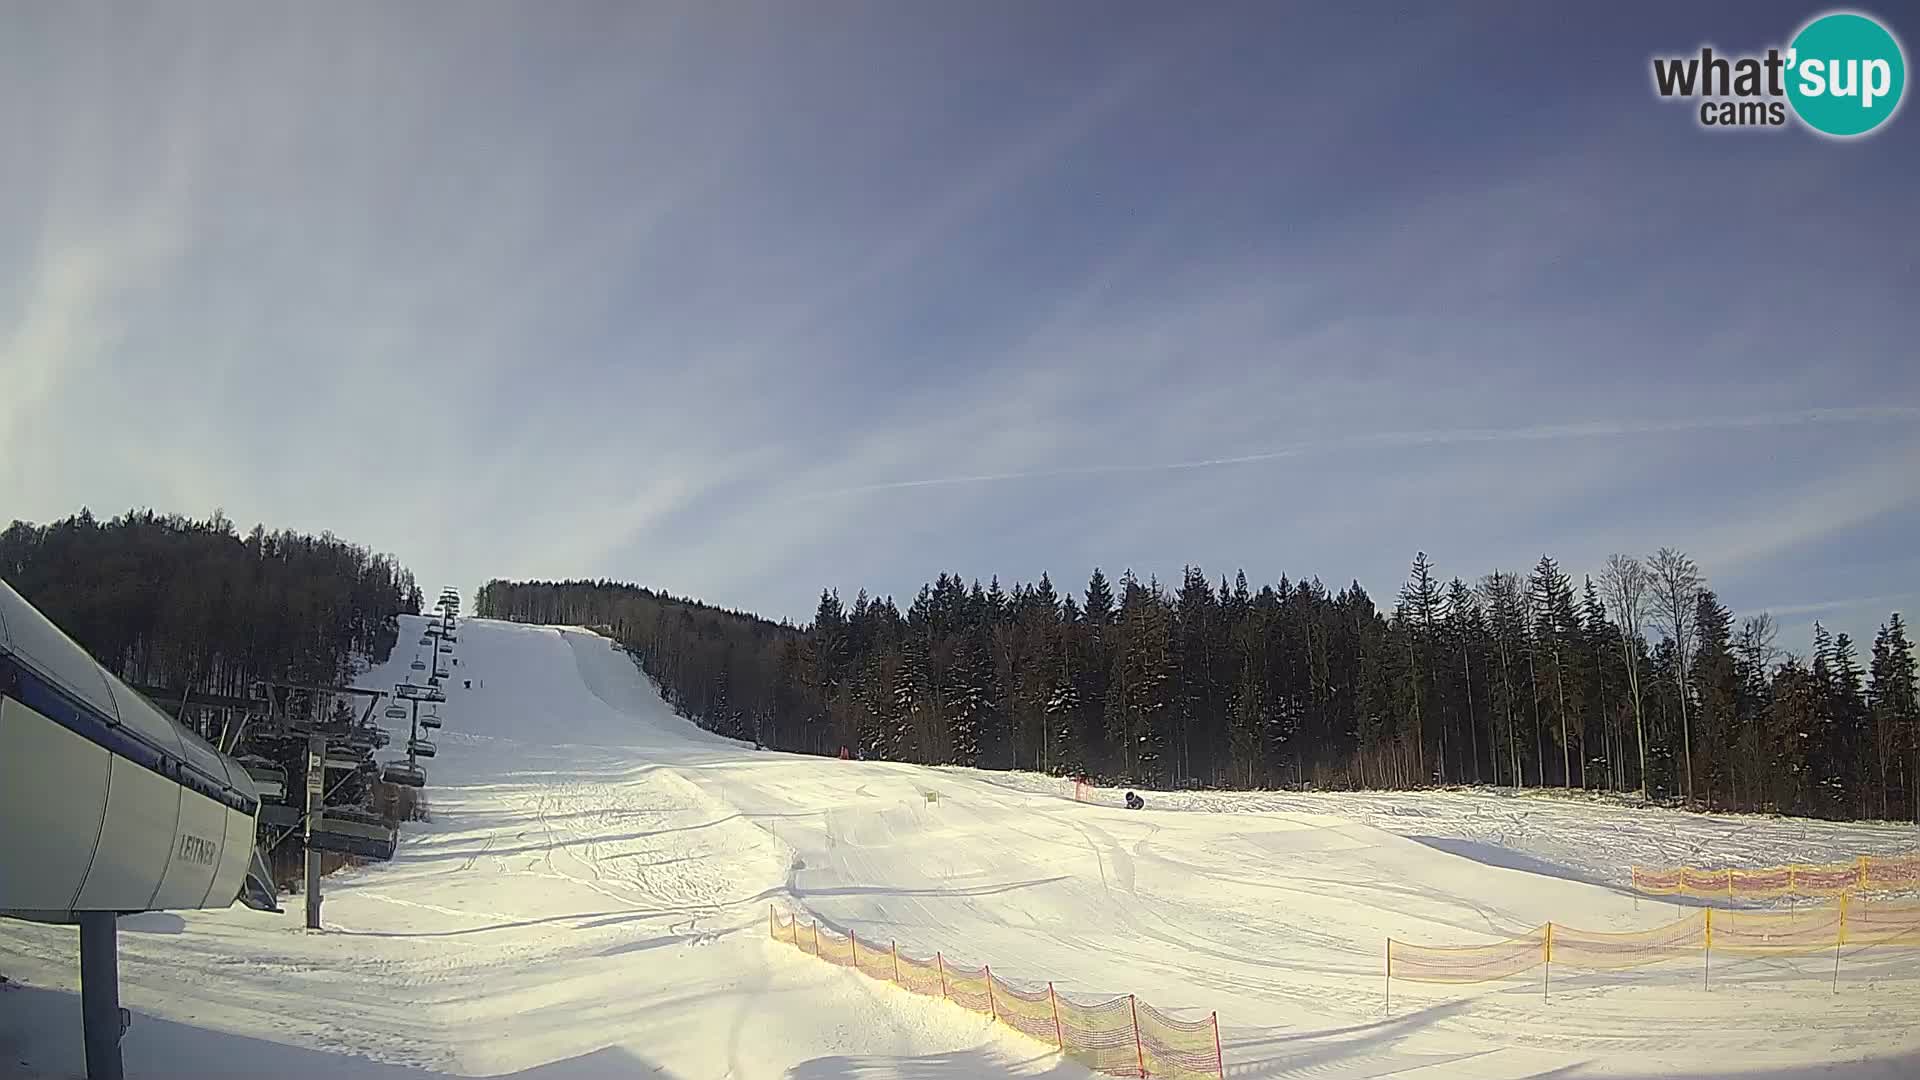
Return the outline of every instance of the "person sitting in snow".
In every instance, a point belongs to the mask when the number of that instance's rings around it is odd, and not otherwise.
[[[1144,808],[1144,800],[1133,791],[1128,791],[1125,796],[1125,804],[1128,809],[1138,810]]]

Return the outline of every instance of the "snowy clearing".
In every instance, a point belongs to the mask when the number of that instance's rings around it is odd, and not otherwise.
[[[1158,793],[1144,812],[1072,802],[1070,788],[1048,778],[757,752],[674,718],[625,656],[591,633],[463,620],[459,672],[484,688],[451,688],[429,790],[435,820],[407,826],[397,859],[327,879],[324,933],[247,910],[133,917],[122,922],[123,1002],[137,1014],[125,1043],[129,1076],[914,1077],[1087,1074],[1047,1049],[973,1014],[834,968],[767,940],[768,904],[879,940],[993,965],[996,974],[1091,998],[1129,992],[1184,1017],[1219,1011],[1228,1077],[1897,1077],[1920,1073],[1920,977],[1913,952],[1848,951],[1833,990],[1833,958],[1714,960],[1711,989],[1686,961],[1602,976],[1555,971],[1550,995],[1529,978],[1462,988],[1395,983],[1392,1015],[1383,1015],[1383,939],[1474,945],[1552,921],[1598,931],[1652,927],[1674,919],[1675,907],[1623,891],[1629,863],[1818,861],[1911,848],[1912,830],[1682,814],[1487,792],[1345,795]],[[28,1076],[81,1074],[75,932],[5,921],[0,934],[0,1016],[0,1066]],[[412,657],[406,647],[362,682],[392,684]]]
[[[1460,789],[1418,792],[1244,792],[1210,791],[1145,792],[1153,809],[1217,813],[1328,813],[1498,865],[1623,888],[1631,886],[1631,866],[1654,867],[1689,865],[1705,869],[1848,861],[1856,855],[1905,855],[1920,849],[1920,826],[1880,822],[1841,823],[1752,814],[1708,814],[1634,805],[1620,796],[1535,789]],[[1073,783],[1033,773],[980,773],[984,782],[1072,799]],[[1103,788],[1094,790],[1089,801],[1120,807],[1123,791]]]

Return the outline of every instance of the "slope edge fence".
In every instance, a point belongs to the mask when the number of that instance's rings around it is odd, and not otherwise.
[[[1920,947],[1920,902],[1888,902],[1847,894],[1819,907],[1782,911],[1759,911],[1706,909],[1661,927],[1631,932],[1594,932],[1548,923],[1522,936],[1490,944],[1461,947],[1434,947],[1388,939],[1385,948],[1387,1003],[1391,1010],[1392,981],[1463,984],[1495,981],[1542,969],[1542,995],[1549,993],[1555,966],[1581,971],[1623,971],[1678,958],[1697,958],[1702,966],[1702,987],[1710,984],[1713,953],[1776,957],[1834,954],[1834,986],[1837,991],[1841,949],[1847,946]]]
[[[1648,895],[1684,895],[1702,898],[1826,897],[1856,893],[1889,892],[1920,889],[1920,854],[1894,857],[1859,856],[1854,862],[1818,865],[1798,864],[1766,867],[1707,870],[1689,866],[1658,868],[1631,867],[1632,883],[1634,890]]]
[[[1198,1021],[1180,1020],[1129,994],[1098,1003],[1081,1002],[1058,993],[1050,981],[1042,988],[1016,985],[993,973],[988,965],[975,968],[949,961],[940,952],[925,958],[901,951],[896,942],[869,942],[852,933],[842,934],[816,922],[804,924],[769,907],[769,936],[818,958],[922,995],[942,998],[986,1016],[1050,1047],[1096,1072],[1115,1077],[1225,1078],[1216,1013]]]

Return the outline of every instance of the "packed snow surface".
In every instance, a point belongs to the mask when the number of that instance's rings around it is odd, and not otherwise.
[[[708,734],[673,716],[627,656],[587,631],[463,620],[437,759],[427,762],[433,821],[406,825],[397,858],[328,878],[322,932],[304,930],[296,896],[281,917],[241,909],[122,919],[122,1000],[136,1015],[124,1044],[129,1076],[424,1077],[429,1076],[915,1078],[1086,1074],[1046,1048],[972,1014],[826,965],[767,939],[768,905],[923,953],[935,952],[1088,1000],[1128,992],[1180,1016],[1219,1015],[1229,1078],[1908,1077],[1920,1074],[1920,956],[1855,949],[1835,958],[1714,959],[1710,985],[1691,959],[1603,977],[1570,972],[1467,987],[1394,983],[1392,1013],[1384,1012],[1384,939],[1442,945],[1487,943],[1549,921],[1603,932],[1660,926],[1681,910],[1624,889],[1629,864],[1825,861],[1914,847],[1911,828],[1687,815],[1604,803],[1480,792],[1360,795],[1149,793],[1146,811],[1121,810],[1116,791],[1085,804],[1052,778],[766,753]],[[0,1070],[35,1076],[83,1075],[73,930],[0,921]],[[391,662],[361,680],[374,687],[406,679],[420,623],[407,618]]]

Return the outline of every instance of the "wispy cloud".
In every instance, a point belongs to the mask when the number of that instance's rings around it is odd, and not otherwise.
[[[915,488],[1094,475],[1188,470],[1263,463],[1312,455],[1381,448],[1416,448],[1448,445],[1621,438],[1633,436],[1816,425],[1920,421],[1920,406],[1859,406],[1740,416],[1694,417],[1670,420],[1590,421],[1508,428],[1448,429],[1380,432],[1301,443],[1246,454],[1176,461],[1078,466],[972,475],[957,475],[882,482],[838,488],[814,493],[825,496]]]
[[[1911,591],[1887,593],[1874,596],[1780,605],[1758,605],[1757,610],[1764,611],[1780,618],[1800,617],[1835,612],[1852,612],[1867,611],[1877,614],[1892,610],[1920,596],[1920,589]]]
[[[1911,484],[1920,402],[1908,252],[1920,243],[1898,139],[1843,149],[1802,139],[1696,139],[1638,92],[1619,100],[1610,73],[1643,70],[1649,28],[1576,15],[1582,77],[1538,81],[1538,109],[1468,126],[1456,114],[1487,109],[1487,59],[1547,54],[1504,35],[1546,31],[1445,8],[1388,26],[1357,10],[1168,17],[1145,9],[959,5],[908,18],[881,4],[825,33],[816,13],[778,4],[479,10],[458,21],[394,6],[248,7],[143,18],[80,2],[22,16],[0,40],[0,126],[14,135],[0,197],[0,514],[38,519],[143,505],[332,531],[398,554],[428,579],[469,587],[493,574],[627,577],[782,616],[804,617],[823,584],[907,593],[937,570],[1078,580],[1094,562],[1172,577],[1183,563],[1362,581],[1385,596],[1419,547],[1464,576],[1554,553],[1571,565],[1670,542],[1693,549],[1737,606],[1772,596],[1868,596],[1920,564],[1889,536],[1920,527]],[[1347,88],[1334,55],[1276,66],[1248,40],[1368,40],[1390,77]]]

